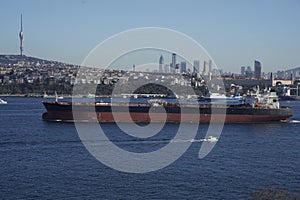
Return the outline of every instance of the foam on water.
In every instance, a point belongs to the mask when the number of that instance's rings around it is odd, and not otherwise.
[[[290,123],[300,123],[300,120],[291,120]]]

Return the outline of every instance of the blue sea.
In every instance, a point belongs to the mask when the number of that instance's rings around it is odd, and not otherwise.
[[[42,98],[0,97],[9,103],[0,107],[0,199],[30,199],[34,198],[43,199],[120,199],[249,199],[254,192],[272,185],[278,185],[287,189],[292,193],[300,192],[300,102],[282,102],[282,104],[295,108],[291,123],[232,124],[225,125],[217,143],[209,154],[201,160],[198,156],[199,150],[203,142],[202,140],[209,125],[200,125],[196,136],[197,142],[191,142],[191,146],[187,150],[179,159],[162,169],[146,173],[128,173],[115,170],[103,164],[90,154],[80,139],[73,123],[49,122],[43,121],[41,117],[45,110],[42,104]],[[165,146],[173,138],[179,124],[169,124],[165,125],[159,136],[144,140],[124,135],[116,124],[103,124],[102,128],[115,144],[126,150],[139,153],[156,150]],[[116,156],[110,159],[118,159]]]

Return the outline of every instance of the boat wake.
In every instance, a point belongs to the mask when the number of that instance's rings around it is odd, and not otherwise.
[[[186,142],[193,142],[191,143],[196,142],[202,142],[206,139],[198,139],[200,140],[196,139],[185,139],[187,140],[182,139],[178,139],[176,140],[170,140],[171,143]]]
[[[300,123],[300,120],[290,120],[290,123]]]
[[[218,140],[218,138],[217,137],[209,136],[209,137],[202,139],[196,139],[180,140],[172,140],[169,142],[193,142],[191,143],[198,142],[217,142]]]
[[[145,140],[147,141],[141,140],[126,140],[128,141],[120,140],[122,141],[116,140],[112,140],[111,142],[118,144],[125,144],[129,145],[134,144],[151,144],[168,143],[182,143],[189,142],[193,143],[202,142],[211,142],[211,143],[219,141],[217,137],[209,136],[209,137],[202,139],[184,139],[160,140]],[[92,140],[94,141],[84,141],[87,143],[96,144],[94,145],[100,144],[104,144],[109,141],[105,141],[101,140],[102,141],[98,141]]]

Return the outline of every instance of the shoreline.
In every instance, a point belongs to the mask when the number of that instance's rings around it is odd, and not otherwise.
[[[0,94],[0,97],[25,97],[28,95],[22,94]]]
[[[47,95],[45,98],[43,95],[37,94],[0,94],[0,97],[21,97],[36,98],[51,99],[51,98],[53,99],[54,98],[55,100],[56,96],[54,95]],[[71,98],[74,96],[66,94],[64,95],[58,95],[59,99],[60,97],[65,98]],[[100,98],[105,97],[111,97],[107,95],[98,95],[94,97],[98,98],[96,97]],[[81,96],[75,96],[75,98],[83,98],[87,96],[83,95]]]
[[[48,95],[47,97],[43,97],[43,95],[37,94],[0,94],[0,97],[29,97],[44,98],[55,98],[55,95]],[[73,96],[71,95],[59,95],[59,97],[70,98]]]

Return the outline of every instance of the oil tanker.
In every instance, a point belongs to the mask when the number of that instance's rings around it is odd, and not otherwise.
[[[90,103],[76,102],[60,102],[57,100],[53,102],[42,102],[48,112],[43,113],[42,118],[47,121],[82,122],[98,122],[102,123],[113,122],[127,122],[144,123],[155,122],[178,123],[224,123],[254,123],[288,121],[293,114],[293,109],[290,107],[279,106],[278,95],[272,91],[267,94],[261,95],[249,95],[245,96],[242,102],[230,103],[226,102],[226,99],[221,101],[214,99],[214,101],[197,101],[197,103],[189,103],[188,101],[180,102],[169,102],[163,99],[150,99],[146,102],[94,102]]]

